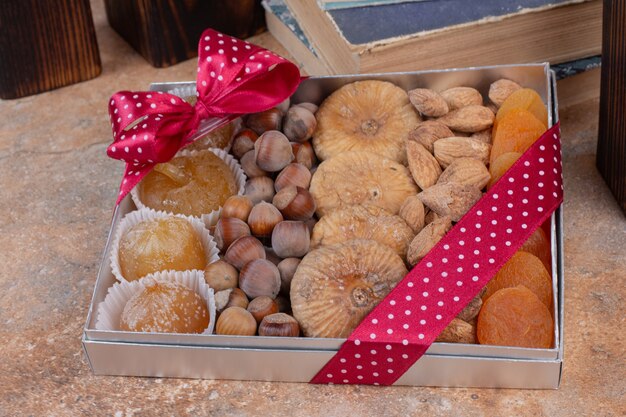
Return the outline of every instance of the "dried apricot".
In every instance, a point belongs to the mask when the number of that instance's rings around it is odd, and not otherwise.
[[[522,109],[513,109],[504,117],[500,121],[493,137],[493,141],[490,158],[490,163],[494,162],[497,157],[508,152],[516,152],[523,153],[545,132],[546,128],[533,114],[526,110]]]
[[[514,92],[502,103],[496,115],[496,120],[498,123],[511,111],[515,109],[521,109],[529,111],[532,114],[547,127],[548,123],[548,115],[546,107],[537,92],[528,88],[524,88]]]
[[[544,230],[540,226],[522,246],[520,250],[530,253],[538,257],[542,262],[549,273],[551,270],[551,248],[550,243]]]
[[[497,157],[489,166],[489,171],[491,178],[487,185],[487,189],[490,189],[520,157],[522,153],[516,152],[506,152]]]
[[[488,300],[494,293],[503,288],[515,287],[519,285],[523,285],[534,293],[547,308],[550,308],[552,304],[552,280],[542,261],[536,256],[530,253],[522,251],[518,251],[504,265],[487,285],[485,294],[483,296],[483,301]]]
[[[521,285],[513,288],[504,288],[494,293],[484,304],[478,316],[477,325],[477,337],[480,344],[527,347],[532,348],[550,348],[553,338],[553,320],[548,309],[531,290]]]

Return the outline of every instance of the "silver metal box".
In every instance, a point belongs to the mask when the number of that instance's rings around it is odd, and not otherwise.
[[[84,348],[94,374],[159,377],[172,377],[300,382],[308,382],[339,349],[344,339],[251,337],[237,336],[157,334],[95,330],[98,307],[115,281],[109,263],[112,232],[107,241],[97,279],[82,339]],[[436,343],[397,381],[397,385],[461,387],[526,388],[542,389],[559,388],[563,357],[563,266],[562,209],[559,208],[550,219],[555,326],[553,347],[549,349],[536,349],[479,345]],[[519,65],[386,74],[316,77],[305,80],[292,98],[292,102],[308,101],[318,104],[334,90],[347,83],[363,79],[377,79],[390,81],[405,89],[424,87],[441,90],[454,86],[473,86],[486,95],[490,83],[501,78],[508,78],[539,92],[549,109],[549,124],[557,123],[558,118],[555,79],[547,64]],[[111,227],[113,231],[124,215],[135,208],[128,196],[114,211]],[[176,87],[194,86],[192,82],[152,84],[151,90],[168,91]]]

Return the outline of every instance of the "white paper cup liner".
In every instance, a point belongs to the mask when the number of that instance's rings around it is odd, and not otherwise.
[[[198,151],[191,151],[181,150],[177,156],[192,156],[201,152],[212,152],[223,160],[230,169],[234,176],[237,188],[237,195],[243,195],[245,191],[245,186],[247,178],[242,168],[236,159],[226,151],[218,148],[209,148],[208,150]],[[205,223],[206,227],[213,227],[217,222],[221,212],[221,207],[209,213],[201,214],[200,219]],[[141,202],[138,190],[140,183],[131,190],[131,197],[138,209],[149,208]]]
[[[145,288],[145,283],[147,279],[153,279],[159,282],[175,282],[181,284],[194,291],[206,302],[210,317],[208,327],[202,334],[212,334],[215,323],[216,311],[214,295],[214,291],[206,284],[203,271],[196,270],[184,271],[173,271],[162,271],[148,275],[136,281],[115,283],[109,290],[103,302],[99,303],[97,320],[95,326],[97,330],[106,330],[119,331],[120,318],[124,308],[131,297],[140,291]]]
[[[179,215],[158,211],[144,207],[144,208],[128,213],[120,222],[117,227],[111,247],[111,254],[110,263],[113,274],[118,281],[123,282],[127,282],[122,273],[119,258],[119,249],[121,238],[134,226],[142,221],[172,217],[172,216],[182,218],[188,221],[192,226],[194,230],[200,238],[205,253],[207,265],[219,260],[219,250],[214,240],[204,225],[204,223],[197,218],[189,216]]]

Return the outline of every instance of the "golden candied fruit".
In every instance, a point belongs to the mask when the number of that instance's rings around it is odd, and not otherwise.
[[[220,208],[229,197],[237,194],[237,187],[235,177],[228,165],[219,157],[210,151],[201,151],[192,155],[175,157],[168,162],[159,164],[140,182],[138,190],[140,199],[144,205],[154,209],[179,214],[198,216],[209,213]]]
[[[148,278],[143,289],[132,296],[125,305],[120,320],[120,330],[127,331],[173,333],[202,333],[209,325],[210,314],[205,301],[194,291],[181,284],[174,282],[159,282]]]
[[[187,220],[176,217],[167,217],[167,218],[147,220],[134,225],[120,240],[119,251],[120,268],[124,278],[129,281],[136,280],[148,274],[164,270],[177,270],[181,271],[195,269],[203,270],[206,265],[206,255],[200,238]]]

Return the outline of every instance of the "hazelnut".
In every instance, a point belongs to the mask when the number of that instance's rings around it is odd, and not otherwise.
[[[244,154],[240,159],[240,163],[241,167],[248,178],[252,178],[257,177],[266,176],[269,174],[257,166],[256,161],[254,149],[252,149]]]
[[[256,133],[250,129],[243,129],[238,133],[233,140],[231,150],[232,154],[236,156],[239,159],[241,159],[243,155],[249,151],[254,149],[254,144],[258,137]]]
[[[226,217],[228,218],[221,217],[216,224],[213,234],[218,248],[222,251],[226,251],[232,243],[240,237],[250,235],[250,229],[246,223],[242,220],[234,217]]]
[[[280,274],[276,266],[266,259],[256,259],[249,262],[241,269],[239,279],[239,286],[249,298],[255,298],[261,296],[267,296],[273,299],[278,295],[280,288]]]
[[[273,249],[276,254],[282,258],[297,257],[302,257],[308,252],[310,244],[310,234],[308,226],[303,221],[282,221],[276,225],[273,231],[271,240]]]
[[[236,287],[238,283],[238,271],[233,266],[222,260],[219,260],[206,266],[204,272],[204,278],[207,284],[216,292]]]
[[[278,313],[279,311],[278,305],[275,300],[267,296],[261,296],[253,299],[248,305],[247,309],[253,316],[258,324],[266,316],[271,314]]]
[[[255,259],[265,259],[265,251],[261,242],[253,236],[243,236],[236,240],[230,245],[225,254],[224,260],[239,270],[248,262]]]
[[[256,164],[262,169],[269,172],[276,172],[281,170],[291,162],[294,158],[292,148],[288,139],[284,134],[276,130],[270,130],[261,135],[255,143],[255,152]]]
[[[260,135],[267,131],[274,130],[280,130],[283,114],[278,108],[273,108],[262,112],[251,114],[244,118],[244,123],[245,125],[259,135]]]
[[[290,106],[290,98],[288,98],[286,99],[278,105],[275,107],[279,110],[280,110],[283,115],[287,112]]]
[[[273,205],[264,201],[262,201],[254,206],[251,211],[248,220],[248,224],[253,235],[259,237],[270,237],[276,224],[282,221],[283,217],[280,211]]]
[[[301,163],[290,163],[279,173],[274,182],[274,187],[277,192],[286,186],[290,185],[297,186],[307,189],[309,188],[312,175],[309,169]]]
[[[316,119],[312,112],[311,112],[302,106],[294,106],[289,109],[283,120],[283,132],[291,141],[298,142],[303,142],[311,138],[316,127],[317,123]]]
[[[309,220],[314,214],[316,209],[316,205],[313,197],[307,189],[301,187],[291,186],[287,186],[281,189],[274,197],[272,202],[274,205],[286,219],[293,220]]]
[[[228,303],[230,295],[233,291],[233,289],[232,288],[224,290],[215,292],[214,298],[215,302],[216,309],[218,314],[225,309]]]
[[[276,313],[264,317],[259,326],[259,336],[268,336],[291,337],[298,337],[300,333],[299,323],[294,318],[284,313]]]
[[[310,141],[307,141],[302,143],[292,142],[292,150],[295,156],[295,162],[299,163],[303,165],[310,170],[311,170],[316,163],[317,163],[317,159],[313,148]]]
[[[303,107],[310,111],[313,115],[314,114],[317,112],[318,108],[319,107],[315,104],[308,102],[303,102],[301,103],[296,104],[293,106],[302,107]]]
[[[286,295],[290,294],[291,281],[301,261],[299,258],[286,258],[281,261],[277,266],[280,274],[281,282],[281,293]]]
[[[222,312],[219,317],[216,324],[216,334],[221,335],[233,335],[252,336],[256,334],[257,327],[257,323],[252,314],[243,308],[239,307],[229,307]]]
[[[244,194],[250,199],[253,204],[256,204],[263,201],[271,202],[273,197],[275,193],[274,188],[274,183],[272,179],[268,177],[255,177],[247,180]]]
[[[239,288],[234,288],[229,294],[228,300],[225,308],[233,307],[234,306],[243,308],[247,308],[249,301],[245,293]]]
[[[221,217],[224,218],[237,218],[245,222],[247,221],[250,212],[253,206],[252,201],[246,196],[236,195],[228,198],[225,202],[222,208]]]
[[[265,250],[266,254],[266,259],[278,266],[278,265],[282,260],[282,258],[278,257],[271,248],[267,248],[266,246]]]

